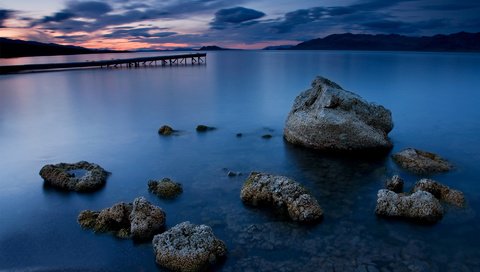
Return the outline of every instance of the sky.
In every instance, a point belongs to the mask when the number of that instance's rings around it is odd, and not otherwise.
[[[296,44],[310,39],[323,37],[337,33],[398,34],[415,36],[456,33],[461,31],[480,32],[480,0],[289,0],[102,0],[0,0],[0,37],[77,45],[92,48],[103,48],[123,50],[148,49],[169,49],[181,47],[191,47],[195,48],[206,45],[216,45],[229,48],[258,49],[271,45]]]

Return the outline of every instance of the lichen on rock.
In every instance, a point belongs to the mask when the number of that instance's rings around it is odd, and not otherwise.
[[[201,271],[207,269],[209,265],[217,262],[226,256],[227,250],[224,242],[215,237],[211,228],[205,225],[194,225],[187,221],[179,224],[173,227],[167,231],[161,234],[155,235],[152,242],[157,263],[161,266],[174,271]]]
[[[431,174],[445,172],[450,171],[453,167],[449,162],[438,155],[433,153],[412,148],[407,148],[393,155],[392,157],[395,162],[402,167],[416,174]]]
[[[240,196],[243,202],[249,205],[256,206],[268,206],[284,212],[294,221],[303,222],[315,222],[321,220],[323,216],[323,211],[315,198],[311,195],[299,184],[288,177],[280,176],[276,176],[264,173],[252,172],[244,183]]]
[[[81,161],[76,163],[68,163],[50,164],[43,166],[39,173],[39,174],[44,180],[45,184],[59,189],[71,191],[86,192],[98,190],[105,185],[107,177],[109,173],[97,164],[91,163],[85,161]],[[78,176],[73,172],[83,169],[82,175]]]
[[[182,193],[183,191],[182,185],[179,183],[175,182],[169,178],[164,178],[160,180],[152,180],[148,181],[148,190],[153,193],[162,198],[167,199],[171,199],[176,197]]]
[[[96,232],[109,232],[120,238],[131,238],[139,240],[144,240],[150,238],[154,235],[163,231],[166,218],[165,212],[160,208],[153,205],[144,198],[140,197],[134,200],[133,204],[121,202],[116,204],[111,207],[98,211],[85,210],[80,213],[77,219],[78,223],[85,229],[92,229]]]
[[[464,194],[460,191],[452,189],[451,188],[436,181],[429,179],[420,179],[415,185],[413,189],[414,192],[419,191],[426,191],[430,193],[440,200],[444,201],[447,203],[454,205],[458,207],[465,207],[465,199]]]

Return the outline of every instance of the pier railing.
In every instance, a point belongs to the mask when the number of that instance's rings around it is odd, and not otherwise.
[[[185,64],[201,64],[206,63],[206,53],[196,53],[192,54],[170,55],[165,56],[143,57],[138,58],[120,59],[93,61],[79,62],[61,63],[39,64],[12,65],[0,66],[0,74],[16,73],[20,72],[29,71],[47,70],[58,69],[87,68],[97,67],[102,68],[115,68],[126,67],[131,68],[155,65],[167,66]]]

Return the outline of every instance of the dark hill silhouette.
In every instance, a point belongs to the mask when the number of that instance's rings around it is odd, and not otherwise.
[[[292,50],[363,50],[386,51],[442,51],[469,52],[480,51],[480,33],[473,33],[462,32],[454,34],[446,35],[425,36],[417,37],[394,34],[385,35],[385,34],[372,35],[368,34],[353,34],[349,33],[343,34],[335,34],[324,37],[303,42],[290,48]]]
[[[43,43],[31,41],[15,40],[4,38],[0,38],[0,58],[22,57],[31,56],[40,56],[63,55],[83,54],[102,53],[108,53],[127,52],[125,51],[103,50],[89,49],[77,46],[66,45],[62,45],[50,43]]]

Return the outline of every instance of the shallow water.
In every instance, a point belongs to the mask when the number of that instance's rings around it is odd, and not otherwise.
[[[480,100],[479,54],[362,52],[283,52],[228,51],[208,53],[207,65],[132,69],[95,69],[34,73],[0,76],[0,208],[0,270],[48,271],[53,270],[148,271],[157,269],[151,245],[116,239],[110,235],[82,230],[76,222],[77,213],[85,209],[102,209],[120,201],[130,201],[142,195],[166,211],[168,228],[186,220],[210,225],[217,236],[226,242],[229,252],[227,261],[214,269],[226,271],[356,271],[480,271],[479,203],[478,162],[480,158],[480,111],[477,105]],[[452,161],[457,168],[452,172],[434,176],[438,181],[465,192],[468,204],[466,209],[448,208],[445,217],[433,226],[420,226],[408,222],[379,219],[373,213],[377,192],[387,177],[400,173],[409,189],[420,178],[398,168],[388,156],[378,159],[334,157],[290,146],[281,138],[284,122],[297,93],[308,88],[315,75],[322,75],[370,100],[392,109],[395,128],[390,134],[395,146],[393,152],[410,146],[435,152]],[[248,172],[256,170],[289,176],[301,183],[317,198],[325,213],[323,222],[314,226],[300,226],[268,212],[243,206],[239,197],[240,189]],[[91,194],[66,193],[44,187],[38,171],[46,163],[76,162],[81,160],[97,163],[112,173],[103,189]],[[184,193],[174,200],[162,200],[147,192],[148,179],[169,177],[183,184]],[[177,136],[160,137],[156,131],[163,123],[181,131]],[[217,130],[196,134],[195,127],[199,124],[215,126]],[[242,172],[243,176],[227,177],[228,170]],[[16,62],[41,62],[33,57]],[[271,139],[260,138],[266,133],[274,135]],[[75,56],[81,61],[93,56]]]

